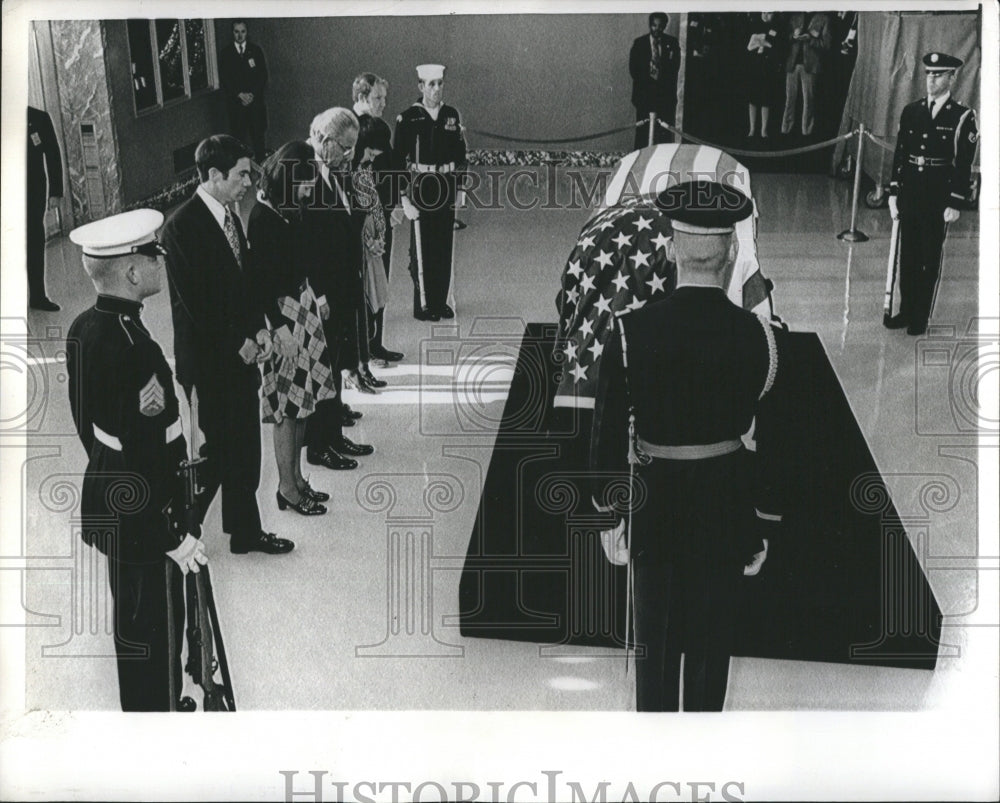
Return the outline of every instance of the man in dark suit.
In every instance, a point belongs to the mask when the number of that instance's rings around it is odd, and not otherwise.
[[[27,206],[27,267],[29,291],[29,307],[44,311],[58,311],[61,307],[48,298],[45,287],[45,239],[44,216],[47,208],[55,207],[62,196],[63,177],[61,151],[50,116],[44,111],[28,106]]]
[[[264,327],[263,306],[245,271],[250,256],[238,214],[232,210],[251,185],[249,149],[233,137],[218,134],[200,142],[194,158],[201,181],[194,195],[171,215],[163,231],[172,311],[177,378],[190,399],[197,389],[201,427],[206,438],[207,460],[202,477],[205,488],[202,504],[203,515],[221,485],[223,530],[230,535],[230,551],[239,554],[256,551],[274,554],[291,551],[294,543],[263,531],[256,496],[260,475],[261,457],[258,388],[260,377],[256,362],[270,354],[271,342]]]
[[[232,25],[233,43],[223,48],[220,52],[218,61],[221,86],[225,94],[233,136],[252,147],[254,158],[258,163],[262,163],[266,155],[265,144],[265,133],[267,126],[267,111],[265,103],[265,89],[269,78],[263,52],[259,46],[247,40],[247,26],[244,20],[235,20]]]
[[[669,16],[661,12],[655,12],[649,15],[649,34],[636,38],[631,48],[629,58],[629,70],[633,84],[631,101],[636,110],[637,123],[648,119],[650,113],[655,111],[657,118],[673,126],[675,120],[677,82],[680,60],[680,49],[676,37],[665,34]],[[637,125],[634,148],[638,149],[649,144],[649,125]],[[654,144],[673,141],[673,135],[657,125],[654,130]]]
[[[782,125],[782,134],[789,134],[794,126],[796,106],[800,84],[802,89],[802,135],[807,136],[812,135],[815,122],[815,107],[816,85],[820,75],[826,71],[826,60],[832,45],[832,28],[828,14],[821,12],[814,13],[807,19],[805,13],[792,13],[788,26],[788,50],[785,81],[786,96]]]
[[[361,216],[352,214],[350,175],[350,166],[358,135],[358,120],[347,108],[335,107],[318,114],[311,123],[309,140],[314,150],[319,170],[312,202],[303,215],[303,251],[310,269],[309,282],[319,301],[338,397],[317,403],[316,410],[307,420],[306,437],[306,455],[308,463],[336,470],[349,470],[358,467],[356,457],[373,454],[372,445],[355,443],[343,435],[343,424],[361,415],[350,410],[342,401],[343,381],[340,369],[345,363],[345,352],[358,353],[357,303],[364,300],[361,279],[362,251]]]
[[[923,57],[927,95],[903,108],[893,161],[889,203],[891,216],[900,220],[900,312],[886,321],[886,327],[893,329],[906,327],[909,335],[923,335],[932,312],[941,270],[941,256],[948,225],[959,219],[961,207],[970,203],[971,172],[979,137],[975,112],[950,96],[956,71],[963,63],[959,58],[933,51]]]
[[[672,186],[659,195],[657,206],[670,218],[674,235],[667,244],[667,257],[678,266],[677,288],[668,298],[621,316],[605,347],[593,424],[591,467],[596,476],[635,471],[629,552],[634,566],[637,706],[638,711],[675,711],[679,709],[680,665],[684,655],[684,711],[720,711],[724,705],[734,621],[743,574],[756,574],[764,561],[772,530],[781,519],[774,478],[774,417],[766,409],[772,385],[781,373],[781,334],[766,320],[731,303],[723,287],[735,255],[734,224],[752,214],[753,202],[739,191],[718,183],[701,180]],[[756,417],[756,466],[740,440]],[[610,513],[606,500],[594,499],[596,507]]]

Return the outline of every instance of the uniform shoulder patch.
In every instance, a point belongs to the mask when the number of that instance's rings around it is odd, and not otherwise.
[[[163,386],[154,373],[149,380],[139,392],[139,412],[146,416],[151,417],[158,415],[165,410],[165,391]]]

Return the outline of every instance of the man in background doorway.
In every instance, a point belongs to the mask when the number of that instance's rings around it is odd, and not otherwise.
[[[27,268],[29,291],[29,305],[32,309],[50,312],[58,311],[60,306],[48,298],[45,286],[45,231],[44,218],[47,209],[57,207],[62,194],[63,179],[62,162],[60,148],[50,116],[45,111],[28,106],[27,206]]]
[[[668,15],[662,12],[653,12],[648,18],[649,34],[636,38],[631,48],[629,58],[629,70],[633,84],[631,101],[636,110],[637,123],[648,119],[651,112],[655,112],[657,119],[671,125],[675,123],[677,80],[680,62],[680,50],[677,38],[666,34]],[[636,126],[634,147],[638,149],[649,144],[649,123]],[[656,125],[653,143],[673,142],[672,134]]]
[[[252,148],[255,161],[260,164],[266,156],[265,143],[265,133],[267,126],[267,112],[265,102],[265,90],[268,80],[268,75],[263,51],[258,45],[248,40],[247,23],[243,20],[235,20],[232,25],[233,43],[224,47],[219,56],[219,68],[221,85],[226,97],[232,135]]]

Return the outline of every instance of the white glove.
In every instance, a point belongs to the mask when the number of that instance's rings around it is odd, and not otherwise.
[[[898,199],[896,195],[890,195],[888,200],[888,204],[890,212],[891,218],[894,220],[899,220]]]
[[[186,575],[190,571],[198,574],[200,565],[207,565],[208,557],[203,542],[188,533],[177,548],[165,554],[176,562],[181,569],[182,573]]]
[[[275,331],[272,341],[274,350],[281,358],[294,358],[298,350],[298,344],[292,336],[286,324]]]
[[[405,217],[404,210],[399,206],[395,206],[390,213],[390,225],[394,227],[400,224]]]
[[[458,190],[456,196],[456,209],[462,209],[465,207],[466,197],[466,190]]]
[[[753,556],[753,562],[749,565],[744,567],[743,572],[745,576],[754,576],[758,574],[767,557],[768,543],[768,539],[762,539],[764,549]]]
[[[273,345],[271,335],[265,328],[256,333],[256,342],[258,346],[258,353],[256,357],[257,362],[261,362],[270,358],[273,350]]]
[[[951,207],[944,209],[943,218],[946,223],[953,223],[959,219],[960,215],[960,211]]]
[[[401,197],[403,211],[406,218],[412,221],[418,219],[420,214],[417,208],[407,196],[403,196]]]

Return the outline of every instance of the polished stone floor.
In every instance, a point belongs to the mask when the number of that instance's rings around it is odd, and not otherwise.
[[[238,703],[242,710],[348,709],[629,710],[633,696],[619,652],[571,647],[554,656],[536,644],[461,638],[455,621],[459,575],[524,321],[555,321],[554,299],[562,268],[588,211],[581,208],[485,208],[482,202],[459,215],[469,225],[455,237],[457,318],[446,325],[415,322],[409,315],[411,286],[406,271],[408,234],[397,228],[386,343],[408,355],[402,365],[379,371],[391,386],[378,395],[345,394],[364,417],[349,435],[377,447],[356,472],[312,471],[312,484],[333,494],[330,515],[309,519],[277,511],[270,430],[263,428],[264,474],[258,494],[266,528],[298,543],[289,556],[232,556],[220,531],[218,506],[211,511],[205,536]],[[937,672],[749,659],[734,659],[727,703],[728,710],[895,710],[952,709],[984,702],[981,680],[995,678],[996,612],[997,559],[982,545],[996,536],[980,529],[976,510],[982,493],[977,462],[974,407],[980,380],[972,358],[983,348],[995,371],[997,320],[978,323],[979,218],[967,212],[948,234],[943,278],[932,327],[921,339],[881,327],[889,213],[861,209],[857,226],[872,239],[852,246],[835,238],[849,223],[850,185],[821,176],[760,174],[753,185],[759,213],[758,246],[762,270],[775,282],[775,310],[795,329],[818,332],[901,515],[921,538],[917,550],[946,618],[942,653]],[[86,461],[73,432],[57,351],[68,324],[94,300],[75,247],[65,237],[49,244],[49,293],[64,306],[62,312],[27,316],[31,356],[38,357],[35,426],[23,475],[24,554],[31,556],[23,592],[28,622],[26,691],[29,708],[115,710],[117,693],[101,564],[73,536],[74,486]],[[425,525],[430,515],[432,542],[404,564],[417,568],[401,575],[389,533]],[[172,354],[167,291],[147,303],[145,318],[170,358]],[[545,199],[550,186],[545,173],[521,197]],[[987,420],[996,444],[996,412]]]

